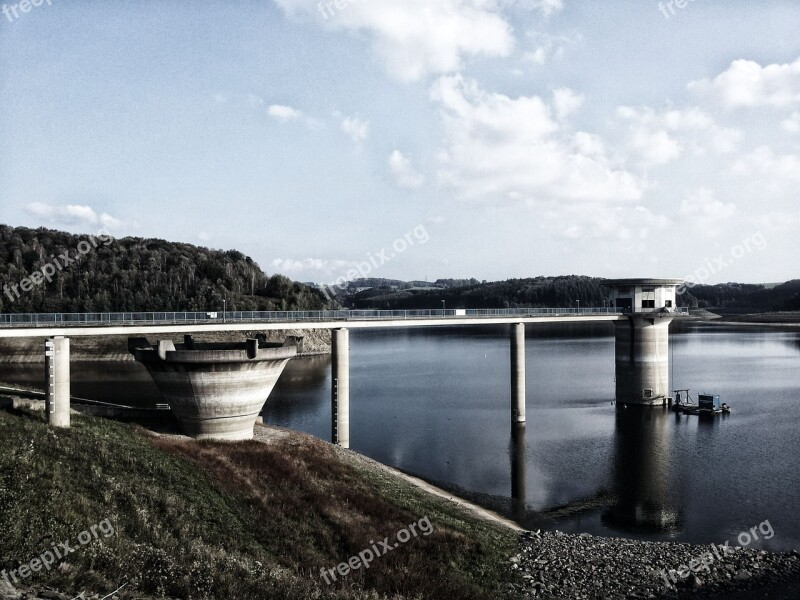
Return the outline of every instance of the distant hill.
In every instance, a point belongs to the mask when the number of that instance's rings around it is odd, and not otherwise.
[[[499,282],[480,282],[476,280],[440,280],[433,284],[441,287],[435,290],[419,289],[405,289],[401,287],[377,287],[357,293],[346,299],[356,308],[419,309],[426,308],[441,308],[442,299],[448,308],[492,308],[537,307],[602,306],[606,296],[601,287],[602,279],[579,276],[558,276],[510,280]]]
[[[493,282],[470,280],[440,280],[434,283],[439,289],[416,289],[412,283],[386,280],[382,282],[370,281],[374,287],[361,280],[351,282],[349,288],[336,298],[345,305],[355,308],[408,309],[438,309],[443,299],[448,308],[577,307],[602,307],[607,296],[602,286],[604,279],[572,275],[568,276],[541,277]],[[696,285],[678,297],[678,305],[731,312],[764,312],[800,310],[800,279],[769,287],[762,285],[730,283],[714,285]]]
[[[46,229],[0,226],[0,312],[71,312],[190,311],[221,310],[225,299],[229,310],[316,310],[332,307],[325,295],[333,293],[335,301],[349,308],[412,309],[438,309],[443,299],[448,308],[603,307],[606,295],[602,287],[603,279],[576,275],[514,279],[492,282],[469,279],[440,279],[434,282],[372,278],[350,281],[343,287],[328,288],[325,293],[316,286],[297,283],[281,275],[267,276],[251,258],[235,250],[224,251],[155,239],[129,238],[111,240],[102,236],[77,235]],[[766,312],[800,310],[800,279],[780,284],[760,285],[731,283],[695,286],[679,297],[678,305],[709,309],[724,313]]]
[[[32,229],[0,225],[0,313],[40,312],[204,311],[221,309],[226,298],[228,310],[315,310],[327,307],[325,299],[319,291],[279,275],[268,276],[251,258],[235,250],[224,251],[155,239],[127,238],[111,240],[102,236],[76,235],[42,228]]]
[[[690,289],[689,293],[696,301],[695,305],[701,308],[712,308],[726,312],[768,312],[800,310],[800,280],[792,280],[781,284],[759,285],[732,283],[696,286]]]

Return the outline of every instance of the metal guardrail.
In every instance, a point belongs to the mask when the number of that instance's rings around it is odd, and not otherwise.
[[[91,326],[158,325],[240,323],[254,323],[374,320],[440,319],[449,318],[536,317],[612,316],[623,314],[607,307],[599,308],[525,308],[503,309],[444,309],[422,310],[351,310],[305,311],[153,312],[87,313],[40,313],[0,314],[0,327],[68,327]],[[672,309],[672,314],[688,314],[688,308]]]

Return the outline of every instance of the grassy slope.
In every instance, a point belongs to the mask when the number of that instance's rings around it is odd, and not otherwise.
[[[193,443],[164,438],[153,439],[139,429],[108,421],[77,417],[72,430],[55,432],[38,416],[0,411],[0,569],[14,569],[48,549],[52,541],[75,540],[80,532],[108,517],[117,535],[87,545],[65,559],[59,569],[34,575],[25,584],[46,584],[77,594],[85,590],[108,593],[130,580],[126,592],[136,597],[222,598],[501,598],[511,575],[505,569],[510,554],[516,551],[516,536],[511,532],[463,518],[455,509],[405,483],[339,459],[331,446],[307,436],[289,435],[268,445],[254,442],[231,444]],[[435,531],[428,537],[420,536],[328,587],[319,574],[321,567],[332,567],[387,536],[393,539],[397,531],[426,515]]]

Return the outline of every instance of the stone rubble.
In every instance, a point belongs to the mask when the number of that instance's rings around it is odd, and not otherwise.
[[[674,584],[665,572],[676,570],[711,551],[711,546],[597,537],[587,534],[572,535],[557,531],[551,532],[536,531],[520,533],[521,552],[510,558],[510,569],[521,573],[524,583],[513,590],[519,598],[587,600],[698,598],[760,597],[755,591],[776,588],[787,591],[762,597],[795,599],[800,598],[800,557],[796,551],[786,554],[739,548],[714,558],[707,571],[701,564],[684,578],[676,574]]]

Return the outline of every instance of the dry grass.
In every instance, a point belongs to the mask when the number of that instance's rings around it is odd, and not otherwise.
[[[465,519],[452,507],[382,473],[367,472],[341,461],[331,446],[307,436],[291,434],[268,443],[197,443],[176,438],[155,437],[135,427],[98,419],[77,416],[72,429],[58,432],[48,427],[40,414],[0,411],[0,569],[14,569],[47,549],[52,540],[74,540],[79,532],[107,518],[113,523],[117,535],[84,547],[52,571],[30,578],[29,585],[51,585],[74,597],[87,589],[104,595],[129,581],[121,598],[283,598],[289,600],[312,598],[502,598],[511,574],[506,568],[508,556],[517,549],[514,533]],[[435,531],[428,537],[420,536],[328,587],[320,575],[320,569],[332,567],[426,515]]]

